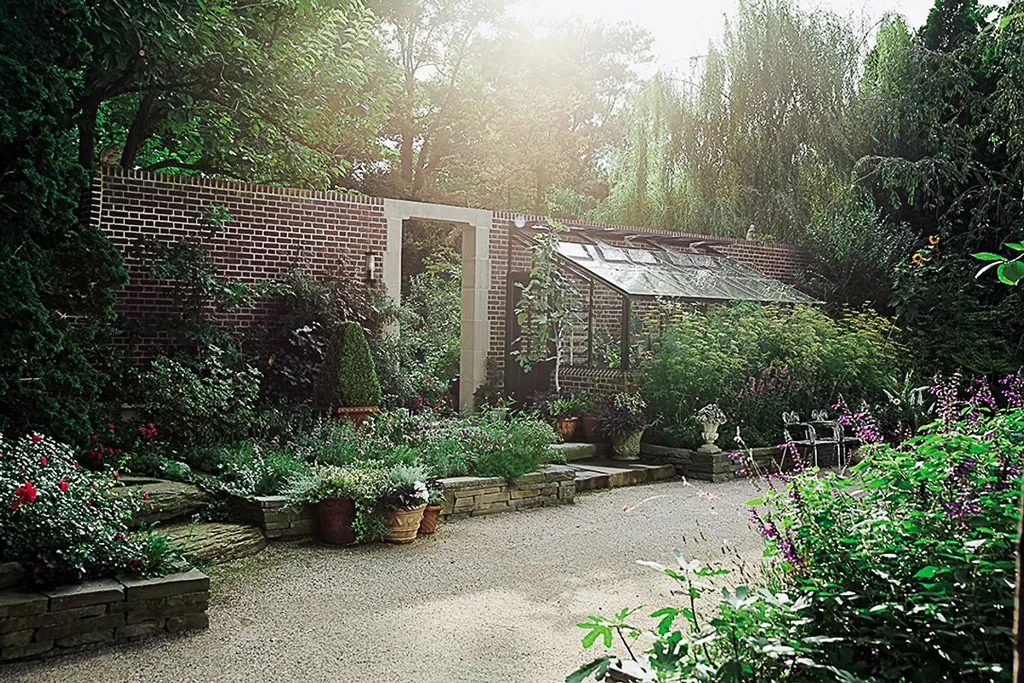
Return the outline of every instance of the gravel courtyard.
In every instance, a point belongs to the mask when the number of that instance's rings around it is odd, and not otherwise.
[[[349,549],[323,547],[315,544],[273,544],[260,555],[212,569],[213,595],[208,632],[172,636],[35,663],[0,666],[0,680],[29,683],[211,683],[217,681],[371,683],[556,683],[591,655],[580,648],[578,623],[592,613],[608,613],[624,606],[671,604],[672,582],[655,571],[635,564],[638,559],[669,561],[676,546],[688,556],[736,561],[736,554],[752,568],[761,561],[760,543],[748,524],[743,502],[758,494],[752,482],[736,481],[717,485],[672,482],[579,495],[576,505],[456,521],[440,526],[437,535],[404,547],[381,545]],[[734,549],[732,560],[722,552],[723,539]]]

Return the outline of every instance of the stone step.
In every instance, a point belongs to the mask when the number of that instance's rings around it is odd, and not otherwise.
[[[193,524],[187,523],[158,526],[155,532],[168,536],[170,540],[183,546],[185,558],[194,564],[206,564],[225,561],[253,555],[263,550],[266,545],[266,539],[258,527],[252,525],[210,522],[202,522]]]
[[[180,519],[191,515],[214,501],[214,496],[208,492],[189,484],[156,479],[139,479],[125,478],[126,485],[114,490],[115,495],[133,495],[140,501],[141,509],[132,519],[131,526],[137,528],[159,522]]]
[[[674,479],[676,475],[675,466],[602,460],[575,461],[569,465],[576,473],[576,490],[580,491],[624,487]]]
[[[572,442],[554,444],[550,447],[554,452],[562,457],[568,462],[598,458],[600,452],[600,448],[599,444]]]

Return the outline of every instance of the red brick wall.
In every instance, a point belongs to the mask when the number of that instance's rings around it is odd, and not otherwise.
[[[94,181],[90,215],[117,245],[127,251],[142,235],[171,241],[203,234],[201,221],[213,205],[224,205],[232,219],[205,245],[224,274],[247,282],[278,279],[296,268],[311,274],[365,279],[365,258],[368,251],[380,255],[386,247],[385,200],[334,192],[300,190],[141,172],[107,173]],[[491,339],[489,361],[490,379],[503,382],[508,271],[528,271],[528,253],[524,241],[510,238],[516,213],[495,211],[490,236],[491,285],[487,303]],[[783,281],[793,283],[807,264],[806,255],[792,246],[711,238],[719,251]],[[131,280],[117,308],[124,318],[170,311],[168,284],[151,279],[130,256],[127,264]],[[598,281],[595,285],[595,333],[599,338],[606,327],[617,340],[621,330],[622,296]],[[264,319],[264,310],[252,309],[234,312],[227,319],[245,329]],[[573,225],[603,228],[620,228],[628,232],[679,237],[680,233],[567,221]],[[577,277],[581,295],[589,299],[590,282]],[[543,217],[527,216],[527,220],[542,221]],[[609,380],[619,387],[621,378]]]
[[[292,270],[301,270],[309,274],[365,279],[367,252],[382,253],[385,247],[386,225],[383,215],[383,200],[336,193],[250,185],[234,182],[136,172],[105,174],[94,183],[92,214],[113,242],[125,252],[130,283],[123,292],[116,310],[128,321],[142,313],[158,316],[172,312],[171,290],[167,283],[151,278],[131,255],[131,247],[143,236],[172,242],[205,237],[208,229],[202,222],[212,206],[224,206],[231,217],[219,232],[202,241],[223,275],[246,282],[279,280]],[[258,308],[234,311],[223,318],[242,330],[262,320],[266,311]]]

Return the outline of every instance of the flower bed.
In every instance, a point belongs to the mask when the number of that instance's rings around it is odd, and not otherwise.
[[[62,588],[37,592],[0,591],[0,662],[60,655],[107,643],[137,640],[161,633],[172,633],[208,627],[209,577],[196,570],[157,578],[136,578],[102,579]]]

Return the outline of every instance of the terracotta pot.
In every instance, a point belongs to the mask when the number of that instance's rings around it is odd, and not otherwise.
[[[576,431],[576,429],[578,418],[574,416],[561,418],[555,421],[554,426],[557,433],[561,436],[563,440],[567,442],[571,441]]]
[[[327,498],[320,501],[317,505],[321,540],[325,543],[336,545],[347,545],[355,542],[356,536],[353,524],[356,513],[355,501],[350,498]]]
[[[407,510],[390,510],[385,513],[385,522],[388,529],[385,540],[389,542],[398,544],[409,543],[415,540],[423,517],[426,503],[418,507]]]
[[[599,430],[597,413],[593,412],[584,412],[579,419],[579,425],[584,443],[602,443],[604,439]]]
[[[427,535],[435,533],[442,506],[438,505],[428,505],[424,511],[423,517],[420,523],[418,531],[419,535]]]
[[[641,430],[629,435],[623,437],[612,439],[612,445],[616,460],[638,460],[641,449],[641,441],[643,434],[643,430]]]
[[[368,417],[375,414],[379,411],[379,407],[345,407],[336,409],[336,416],[341,419],[346,419],[357,429],[363,424]]]

